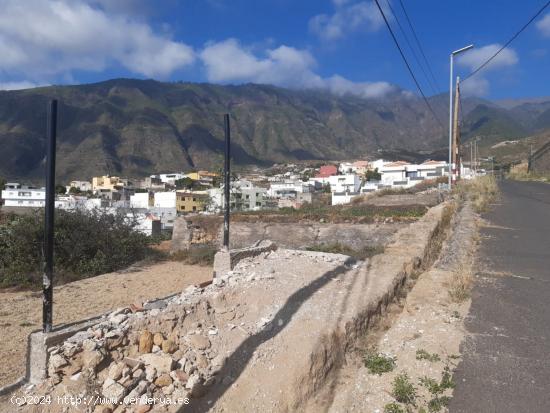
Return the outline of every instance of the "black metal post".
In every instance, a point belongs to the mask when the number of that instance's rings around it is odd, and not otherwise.
[[[57,100],[50,100],[47,111],[47,150],[46,183],[45,215],[44,240],[44,263],[43,286],[43,331],[46,333],[51,331],[52,327],[53,299],[53,266],[54,234],[54,218],[55,196],[55,169],[56,147],[57,115]]]
[[[230,123],[229,114],[225,114],[224,117],[225,143],[225,151],[224,174],[224,204],[225,208],[224,213],[224,233],[223,246],[228,249],[229,247],[229,236],[230,214],[230,188],[231,184],[230,169]]]

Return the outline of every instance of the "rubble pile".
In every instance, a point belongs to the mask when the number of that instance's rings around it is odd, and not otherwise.
[[[214,324],[209,324],[211,310],[206,300],[197,300],[202,290],[191,286],[180,296],[171,300],[164,309],[156,308],[148,310],[124,308],[110,314],[98,324],[73,336],[60,345],[49,349],[48,384],[54,386],[67,381],[80,382],[80,388],[90,389],[115,405],[127,399],[143,399],[141,412],[147,411],[147,398],[159,398],[170,396],[174,399],[201,397],[216,380],[216,376],[223,364],[225,358],[213,349],[212,342],[219,332]],[[188,302],[186,306],[180,302]]]
[[[316,267],[341,265],[347,257],[343,255],[289,250],[264,251],[258,256],[242,259],[232,270],[217,277],[212,284],[205,287],[190,286],[183,293],[167,299],[119,309],[101,318],[99,322],[86,330],[77,333],[60,344],[49,348],[48,377],[43,384],[28,390],[30,394],[51,395],[60,394],[81,397],[97,396],[98,404],[88,411],[106,413],[161,411],[181,411],[182,405],[160,407],[151,403],[150,399],[192,400],[204,396],[216,384],[228,385],[233,379],[219,374],[227,359],[244,339],[263,330],[272,328],[274,316],[281,306],[277,301],[259,306],[242,300],[246,290],[257,288],[267,291],[275,287],[282,268],[292,268],[294,259],[305,260]]]

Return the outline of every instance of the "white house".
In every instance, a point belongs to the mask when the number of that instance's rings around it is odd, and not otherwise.
[[[351,192],[347,191],[349,192],[333,192],[331,195],[331,205],[337,205],[346,204],[350,203],[353,199],[362,194],[359,193],[361,192]]]
[[[45,204],[45,195],[46,193],[45,188],[36,188],[19,184],[20,183],[7,183],[4,190],[2,192],[2,197],[5,206],[26,207],[43,207]]]
[[[185,177],[186,176],[182,173],[170,173],[166,174],[151,175],[150,178],[156,178],[160,179],[162,183],[166,183],[171,185],[175,185],[175,181],[176,181]]]
[[[231,183],[230,198],[230,204],[231,210],[247,211],[248,210],[259,210],[265,207],[267,193],[267,189],[255,186],[250,181],[244,180],[239,180]],[[209,207],[210,210],[222,209],[224,204],[223,193],[224,191],[223,184],[218,188],[214,188],[207,191],[213,203]]]
[[[390,163],[390,162],[383,159],[377,159],[377,160],[370,162],[369,163],[368,167],[370,168],[368,169],[374,170],[378,169],[379,172],[385,164]]]
[[[274,182],[270,184],[270,187],[267,192],[267,195],[271,197],[277,198],[291,192],[296,193],[312,192],[316,188],[308,182],[304,182],[300,180],[287,180],[280,182]]]
[[[338,170],[341,174],[346,174],[353,173],[355,172],[353,163],[349,162],[344,162],[339,165]]]
[[[447,163],[443,161],[433,161],[429,160],[421,164],[413,164],[403,161],[398,161],[384,164],[379,170],[382,176],[381,183],[388,186],[395,187],[411,187],[426,179],[435,179],[438,177],[445,176],[446,174]]]
[[[69,184],[69,189],[72,188],[80,189],[82,192],[91,191],[92,189],[92,183],[89,181],[71,181]]]
[[[331,192],[336,192],[340,193],[345,192],[358,192],[361,184],[361,180],[358,175],[352,174],[345,175],[335,175],[329,177],[329,183],[331,188]]]
[[[130,196],[130,208],[139,209],[145,209],[149,208],[149,193],[147,192],[139,192],[141,193],[136,193]]]
[[[170,192],[154,192],[154,208],[176,208],[176,194],[175,190]]]
[[[134,229],[145,234],[149,236],[156,236],[160,235],[161,231],[161,221],[158,217],[151,213],[139,214],[127,213],[127,218],[132,220],[135,224]]]

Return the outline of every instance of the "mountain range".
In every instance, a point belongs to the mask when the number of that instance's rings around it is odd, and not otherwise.
[[[422,100],[409,93],[398,91],[379,99],[365,99],[351,95],[341,96],[318,90],[291,90],[268,85],[247,84],[238,86],[189,83],[164,83],[151,80],[115,79],[99,83],[69,86],[51,86],[25,90],[0,92],[0,175],[9,179],[41,180],[44,172],[46,113],[47,102],[53,98],[59,99],[57,174],[59,180],[88,179],[101,173],[131,177],[200,168],[217,168],[222,164],[223,144],[223,113],[230,113],[231,119],[233,161],[240,165],[267,165],[277,162],[318,159],[331,160],[376,157],[381,153],[399,157],[400,153],[413,153],[425,158],[444,156],[447,139],[447,95],[441,94],[428,99],[438,118],[434,117]],[[462,101],[463,132],[464,140],[475,135],[489,142],[521,138],[550,127],[550,99],[492,102],[476,98],[467,98]]]

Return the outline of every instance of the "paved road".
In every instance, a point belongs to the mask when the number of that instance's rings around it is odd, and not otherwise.
[[[482,241],[479,253],[480,261],[478,278],[472,294],[472,305],[466,324],[468,335],[462,347],[464,359],[459,365],[455,376],[457,385],[450,409],[452,413],[464,412],[471,413],[527,413],[550,412],[550,184],[503,181],[501,185],[502,199],[486,217],[491,226],[481,230]]]

